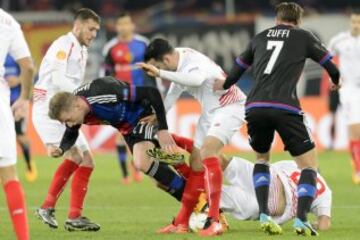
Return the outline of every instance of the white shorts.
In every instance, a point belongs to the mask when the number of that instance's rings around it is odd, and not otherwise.
[[[241,220],[253,220],[258,219],[259,215],[259,209],[256,197],[252,173],[253,175],[254,164],[244,159],[238,157],[234,157],[231,161],[223,173],[224,178],[230,185],[222,185],[222,193],[220,203],[220,208],[226,212],[231,213],[236,219]],[[275,174],[271,174],[271,180],[269,190],[269,197],[268,206],[270,213],[270,215],[274,208],[275,190],[275,184],[272,184],[274,181]],[[271,173],[273,171],[270,169]]]
[[[244,105],[245,101],[232,104],[216,109],[213,113],[209,114],[202,114],[198,122],[194,139],[194,146],[200,149],[206,136],[213,136],[219,139],[225,145],[229,143],[232,137],[240,128],[245,122],[245,109]]]
[[[48,115],[48,103],[45,101],[38,101],[34,103],[32,113],[32,120],[36,131],[40,137],[42,141],[45,146],[50,144],[59,145],[66,129],[65,125],[62,124],[58,121],[50,119]],[[82,152],[89,151],[90,149],[87,141],[85,137],[80,130],[78,138],[74,145]]]
[[[16,163],[16,136],[15,131],[13,114],[10,107],[10,92],[6,82],[0,79],[0,167],[5,167],[17,164]]]
[[[348,125],[355,124],[360,124],[360,88],[356,87],[351,88],[349,87],[345,87],[341,89],[340,90],[340,99],[341,105],[344,110]]]

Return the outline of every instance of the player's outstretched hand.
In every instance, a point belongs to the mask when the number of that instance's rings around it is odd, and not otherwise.
[[[214,86],[213,84],[213,89],[214,93],[216,91],[224,90],[223,86],[225,81],[224,79],[215,79]]]
[[[11,108],[12,108],[13,114],[16,121],[20,120],[21,119],[26,117],[29,111],[29,100],[21,99],[23,98],[18,98],[14,103]]]
[[[154,114],[147,116],[140,119],[140,123],[143,124],[148,124],[155,125],[157,123],[157,119],[155,114]]]
[[[172,154],[176,152],[178,148],[175,142],[170,133],[166,130],[161,130],[157,132],[158,138],[158,140],[161,147],[161,148],[169,154]]]
[[[141,62],[142,63],[137,63],[136,65],[140,67],[141,69],[142,67],[142,70],[146,72],[146,74],[152,77],[159,77],[159,72],[160,72],[158,68],[153,65]]]
[[[63,154],[63,153],[62,149],[56,146],[52,145],[47,147],[47,152],[48,156],[55,158],[61,157]]]

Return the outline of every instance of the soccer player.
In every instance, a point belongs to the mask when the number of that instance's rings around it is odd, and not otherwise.
[[[36,180],[37,176],[37,171],[36,166],[31,158],[30,145],[29,147],[30,141],[26,134],[27,123],[28,115],[25,116],[25,117],[15,121],[15,128],[16,136],[17,140],[21,147],[26,164],[26,172],[25,176],[28,182],[32,182]],[[4,76],[10,88],[10,102],[11,106],[20,96],[21,88],[21,83],[19,78],[20,72],[20,68],[19,66],[12,56],[8,54],[5,61],[4,65],[5,69],[5,73]]]
[[[181,226],[188,222],[190,215],[200,193],[200,189],[205,187],[209,202],[209,214],[207,222],[203,230],[198,233],[202,236],[212,236],[220,234],[224,231],[219,221],[219,207],[222,179],[222,174],[218,155],[223,146],[229,142],[232,136],[244,123],[244,104],[246,97],[236,85],[224,91],[213,92],[213,85],[216,79],[225,79],[225,75],[222,69],[210,59],[201,53],[191,48],[173,48],[165,39],[154,39],[149,45],[146,51],[145,58],[146,63],[141,63],[140,65],[146,73],[153,77],[158,77],[172,82],[165,99],[165,107],[167,112],[184,90],[192,95],[202,105],[202,112],[196,128],[194,147],[190,157],[192,173],[187,181],[187,185],[182,200],[182,207],[174,222],[160,230],[159,233],[176,232],[177,226],[180,232],[183,231]]]
[[[227,89],[238,81],[243,72],[252,65],[252,69],[255,81],[252,89],[248,96],[246,106],[246,119],[248,123],[248,133],[250,137],[250,144],[257,155],[253,173],[253,178],[256,195],[260,211],[260,223],[263,230],[271,234],[279,234],[283,231],[280,226],[273,221],[269,214],[268,204],[269,186],[271,177],[269,169],[270,151],[275,131],[278,132],[285,146],[285,150],[288,150],[302,170],[298,185],[298,199],[297,214],[293,226],[297,233],[303,235],[319,235],[307,221],[307,214],[310,210],[311,204],[316,195],[317,160],[316,159],[315,146],[310,133],[296,93],[296,85],[302,71],[306,57],[310,58],[317,62],[325,68],[329,74],[333,84],[331,88],[335,90],[340,88],[339,79],[339,71],[331,61],[331,56],[326,49],[313,34],[299,27],[303,10],[298,4],[294,3],[283,2],[276,6],[276,26],[265,30],[254,37],[247,49],[238,57],[230,74],[225,81],[217,80],[214,90]]]
[[[84,76],[87,57],[87,49],[99,30],[100,18],[96,13],[89,9],[84,8],[77,11],[75,15],[72,31],[62,36],[55,40],[47,51],[42,61],[39,72],[39,79],[35,85],[34,92],[34,99],[32,119],[36,130],[46,148],[49,153],[53,146],[58,146],[65,131],[65,126],[47,116],[49,101],[54,94],[60,91],[72,91],[82,84]],[[81,215],[90,177],[94,167],[94,161],[87,142],[82,133],[81,133],[75,145],[64,154],[64,160],[57,169],[51,183],[45,200],[39,209],[36,211],[39,218],[51,228],[59,227],[54,214],[56,203],[70,177],[73,176],[71,187],[70,206],[68,214],[68,218],[65,222],[65,228],[70,231],[78,230],[81,231],[96,231],[100,229],[100,226]]]
[[[16,121],[28,115],[28,108],[33,76],[35,71],[28,46],[23,35],[20,25],[12,16],[0,8],[0,36],[1,40],[0,55],[0,87],[0,153],[0,180],[2,184],[16,237],[19,240],[26,240],[30,239],[29,234],[29,230],[24,192],[17,176],[16,169],[16,138],[14,124],[14,116]],[[13,104],[10,109],[10,90],[8,85],[4,78],[4,69],[3,67],[6,56],[9,52],[20,66],[20,74],[19,78],[21,83],[21,90],[19,98]]]
[[[116,28],[117,36],[110,40],[104,47],[103,54],[105,58],[104,67],[106,76],[110,75],[116,78],[136,86],[156,86],[154,79],[146,76],[141,69],[137,66],[135,64],[143,61],[146,48],[148,44],[148,39],[135,33],[135,25],[129,13],[123,12],[118,15],[116,22]],[[126,161],[127,159],[127,151],[126,144],[120,133],[116,133],[116,147],[118,154],[118,158],[123,177],[122,184],[129,184],[131,180],[128,174],[128,170]],[[141,173],[133,166],[134,171],[133,174],[134,181],[141,181]]]
[[[358,65],[360,62],[360,57],[358,53],[358,47],[360,32],[360,10],[353,10],[350,17],[350,30],[338,34],[331,39],[329,45],[329,49],[331,53],[339,57],[339,68],[341,73],[343,86],[339,92],[341,105],[343,106],[347,120],[349,139],[349,149],[352,157],[353,173],[352,179],[355,184],[360,184],[360,109],[359,105],[360,99],[360,79],[359,81],[360,72]]]
[[[252,175],[254,164],[240,157],[233,157],[229,160],[223,158],[224,177],[230,185],[223,185],[220,207],[224,211],[230,213],[237,219],[242,220],[254,220],[259,219],[259,207],[256,200]],[[276,223],[283,224],[296,217],[297,200],[298,194],[295,189],[298,183],[301,169],[299,169],[294,161],[290,160],[283,160],[270,165],[269,169],[271,174],[269,190],[269,196],[268,207],[270,215]],[[310,210],[317,218],[316,223],[319,230],[326,230],[330,228],[331,222],[331,213],[332,193],[322,176],[318,173],[317,180],[317,193],[311,205]]]
[[[59,147],[53,145],[50,151],[50,155],[54,157],[59,157],[74,145],[79,135],[79,129],[81,124],[98,125],[104,124],[112,126],[121,132],[130,150],[133,154],[135,166],[147,175],[153,178],[159,183],[167,187],[169,193],[180,201],[184,188],[184,179],[178,175],[166,165],[148,157],[146,151],[160,145],[166,152],[173,153],[178,149],[173,139],[167,130],[167,125],[165,112],[160,92],[156,88],[150,87],[129,85],[110,76],[96,79],[90,83],[82,86],[75,91],[75,95],[68,92],[61,92],[54,95],[50,101],[49,108],[49,114],[50,118],[64,123],[67,127]],[[141,119],[153,113],[154,108],[158,123],[158,126],[140,123]],[[155,132],[157,132],[157,140],[153,137]]]

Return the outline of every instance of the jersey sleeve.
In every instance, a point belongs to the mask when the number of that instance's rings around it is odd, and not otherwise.
[[[249,68],[252,65],[253,61],[253,57],[252,40],[248,45],[244,52],[241,53],[235,60],[236,63],[241,67],[245,69]]]
[[[332,59],[332,55],[330,53],[326,48],[315,35],[310,32],[307,32],[307,57],[311,58],[313,60],[321,65],[323,65],[327,62]]]
[[[13,29],[14,31],[13,35],[13,39],[10,45],[9,52],[9,53],[16,61],[23,58],[31,56],[30,51],[26,42],[25,38],[21,29],[20,25],[16,25]]]

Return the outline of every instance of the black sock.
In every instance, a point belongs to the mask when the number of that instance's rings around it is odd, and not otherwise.
[[[117,145],[117,150],[119,163],[122,173],[122,174],[125,179],[128,175],[127,162],[126,164],[127,154],[127,149],[125,145]]]
[[[157,161],[153,161],[149,169],[146,173],[148,176],[152,177],[161,184],[168,188],[167,192],[178,200],[181,201],[181,200],[185,185],[185,179],[182,177],[178,175],[167,165],[163,163],[161,163]]]
[[[298,197],[297,218],[298,218],[303,221],[307,221],[307,215],[309,212],[314,198],[315,198],[317,190],[316,187],[316,183],[317,173],[314,169],[310,168],[306,168],[301,171],[301,173],[297,189]]]
[[[265,213],[263,214],[269,215],[268,206],[269,186],[270,184],[270,175],[269,166],[268,164],[260,163],[256,163],[253,170],[253,181],[255,189],[256,197],[258,202],[259,208],[260,213]]]
[[[31,167],[31,163],[30,165],[31,158],[29,146],[25,145],[26,144],[21,144],[21,146],[24,157],[26,164],[28,170],[30,171],[32,170]]]

